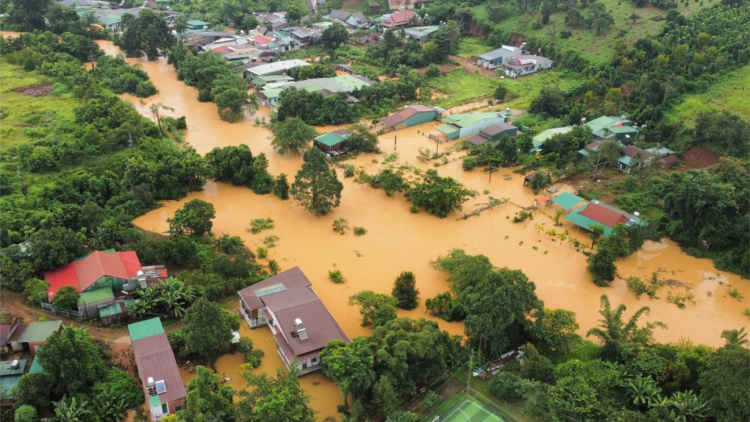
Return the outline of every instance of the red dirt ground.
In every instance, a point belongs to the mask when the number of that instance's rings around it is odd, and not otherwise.
[[[692,168],[699,169],[706,168],[719,162],[721,155],[702,146],[694,146],[684,153],[682,157],[686,164]]]
[[[49,95],[53,89],[52,83],[45,83],[41,84],[31,85],[24,87],[18,88],[14,90],[16,92],[26,96],[37,97],[45,97]]]

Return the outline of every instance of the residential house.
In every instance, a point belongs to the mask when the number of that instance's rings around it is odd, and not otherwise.
[[[401,10],[395,13],[384,15],[376,19],[380,24],[382,26],[386,28],[392,28],[402,26],[407,26],[411,21],[417,14],[410,10]]]
[[[210,30],[212,25],[208,22],[200,20],[195,19],[187,21],[187,24],[190,30],[196,30],[200,31],[205,30]]]
[[[287,33],[296,41],[296,45],[302,47],[306,47],[312,45],[317,44],[321,41],[322,33],[320,30],[313,28],[307,28],[295,26],[296,27],[289,27],[284,29],[283,32]]]
[[[303,89],[309,92],[318,92],[326,98],[340,92],[345,92],[349,94],[360,88],[374,84],[374,82],[363,76],[357,75],[344,75],[331,78],[315,78],[292,83],[276,87],[270,87],[267,83],[267,88],[260,91],[257,95],[258,99],[263,106],[267,106],[275,111],[275,106],[282,92],[290,87],[299,89]],[[353,102],[359,102],[356,98],[350,95],[348,101]],[[250,69],[250,71],[254,70],[255,68]]]
[[[286,83],[291,83],[295,81],[292,77],[285,75],[269,75],[267,76],[261,76],[254,79],[253,83],[257,89],[262,89],[265,85],[270,84],[277,84],[275,85]]]
[[[441,25],[430,25],[432,26],[413,27],[404,29],[406,39],[408,40],[415,39],[422,43],[429,41],[431,35],[440,29]]]
[[[517,56],[522,55],[523,53],[522,49],[516,47],[503,45],[501,48],[482,54],[477,57],[477,65],[486,68],[490,68],[490,69],[498,67],[502,65],[504,60]]]
[[[0,361],[0,406],[10,406],[15,400],[12,389],[18,384],[20,379],[26,372],[27,359],[14,359],[14,360],[4,361]]]
[[[370,46],[375,45],[379,43],[383,33],[379,32],[372,32],[358,38],[357,40],[360,45],[366,46]]]
[[[569,132],[573,130],[574,126],[567,126],[564,127],[548,129],[538,134],[532,138],[533,147],[532,152],[537,151],[541,151],[543,148],[543,144],[549,139],[556,135],[560,134],[564,134]]]
[[[561,207],[565,212],[569,212],[583,202],[584,202],[584,199],[578,196],[568,192],[563,192],[553,198],[552,197],[552,202]]]
[[[537,72],[537,71],[550,68],[554,65],[551,60],[544,57],[533,55],[519,55],[508,58],[504,60],[502,66],[503,66],[505,75],[511,77],[518,77]]]
[[[392,114],[389,116],[378,119],[388,130],[398,130],[426,123],[434,120],[444,112],[444,109],[427,107],[423,105],[407,105],[404,109]]]
[[[631,143],[637,139],[639,132],[638,128],[630,125],[631,122],[624,116],[603,116],[585,123],[590,128],[594,138],[597,140],[616,140],[627,143]]]
[[[311,283],[297,266],[288,270],[238,292],[239,296],[240,313],[251,328],[267,325],[272,333],[277,344],[277,351],[287,368],[295,362],[303,375],[321,369],[319,354],[329,341],[338,340],[349,342],[349,338],[313,290]]]
[[[480,129],[479,133],[466,139],[467,143],[475,145],[479,145],[489,141],[495,142],[504,136],[513,137],[518,134],[518,128],[508,123],[499,123]]]
[[[331,153],[333,155],[337,155],[348,149],[347,142],[348,138],[352,135],[345,129],[340,129],[326,133],[315,138],[312,144],[316,147],[327,153]]]
[[[93,13],[95,23],[100,25],[104,28],[111,32],[115,31],[119,31],[123,29],[122,24],[122,16],[126,14],[130,14],[136,17],[139,15],[141,8],[113,9],[106,8],[104,9],[98,9]],[[90,13],[90,8],[78,13],[81,14],[85,14]]]
[[[633,145],[627,145],[623,151],[623,155],[618,159],[620,172],[621,171],[630,175],[632,168],[640,169],[643,165],[648,165],[652,158],[652,154],[649,152]]]
[[[617,224],[624,224],[628,226],[632,226],[636,225],[643,226],[647,223],[640,219],[637,212],[631,214],[595,200],[574,210],[567,215],[564,219],[575,225],[590,231],[593,226],[602,226],[604,230],[603,236],[608,237]]]
[[[333,9],[329,15],[323,16],[323,18],[333,22],[337,21],[341,23],[351,32],[362,29],[367,29],[372,25],[373,21],[365,16],[360,12],[351,13],[341,10]]]
[[[35,357],[37,349],[45,345],[49,336],[62,330],[62,321],[55,321],[31,322],[26,325],[20,325],[8,339],[11,350],[15,352],[26,351],[30,352]]]
[[[130,292],[138,288],[146,288],[149,283],[155,283],[168,277],[166,269],[162,265],[142,267],[135,251],[116,252],[110,251],[96,251],[84,258],[73,262],[62,267],[44,273],[44,279],[51,284],[47,288],[49,302],[54,304],[54,296],[60,288],[67,286],[74,287],[79,294],[78,311],[84,319],[99,317],[100,310],[105,309],[104,313],[107,318],[124,313],[126,302],[133,299],[125,292]]]
[[[293,68],[311,65],[307,62],[296,58],[291,60],[287,60],[270,63],[252,67],[246,70],[247,75],[254,80],[259,77],[275,75],[283,75]]]
[[[551,206],[552,202],[550,195],[546,195],[541,197],[534,199],[534,206],[538,208]]]
[[[500,112],[480,112],[457,114],[445,117],[442,121],[446,124],[437,128],[437,132],[441,132],[439,136],[445,140],[452,140],[467,137],[478,134],[480,130],[492,125],[500,123],[507,123],[509,115],[505,110]]]
[[[5,323],[0,323],[0,353],[4,354],[10,352],[10,345],[9,341],[10,339],[21,324],[22,321],[20,317],[14,317],[9,321]]]
[[[652,162],[655,163],[661,167],[669,167],[677,164],[679,160],[672,150],[661,146],[646,149],[646,151],[652,154]]]
[[[128,327],[137,367],[146,401],[150,410],[152,420],[156,421],[167,415],[174,414],[183,408],[186,397],[186,392],[176,360],[171,347],[159,318],[154,318],[129,325]]]
[[[425,4],[430,2],[432,0],[389,0],[389,6],[390,10],[409,9],[407,10],[422,8]]]

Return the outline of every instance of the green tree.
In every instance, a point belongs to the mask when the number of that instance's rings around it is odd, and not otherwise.
[[[162,16],[149,9],[141,9],[137,18],[130,23],[125,30],[122,39],[122,49],[126,52],[129,57],[141,57],[144,53],[149,60],[156,60],[159,56],[160,51],[165,52],[176,43],[166,22]]]
[[[569,352],[571,347],[580,339],[576,332],[580,327],[576,320],[574,312],[562,309],[546,309],[544,317],[540,322],[535,325],[535,336],[540,340],[543,345],[544,349],[554,352]]]
[[[297,117],[290,117],[282,121],[276,122],[273,126],[273,138],[271,143],[274,148],[279,154],[283,155],[287,153],[298,155],[305,152],[314,138],[318,135],[316,130]]]
[[[173,28],[176,33],[181,37],[186,32],[190,29],[188,22],[188,18],[186,14],[181,14],[177,16],[174,22]]]
[[[388,416],[388,421],[393,422],[417,422],[419,419],[417,415],[412,412],[408,411],[398,411]]]
[[[624,304],[620,304],[616,310],[612,310],[608,297],[605,295],[601,295],[601,304],[602,308],[599,312],[602,316],[599,327],[594,327],[587,332],[586,337],[593,336],[598,337],[603,345],[601,355],[612,360],[621,360],[625,349],[628,344],[647,345],[653,341],[653,328],[657,326],[659,327],[666,328],[664,324],[659,322],[649,323],[644,327],[638,327],[638,320],[643,314],[647,314],[651,309],[648,307],[642,307],[632,315],[628,322],[623,321],[623,314],[627,308]]]
[[[324,153],[315,147],[307,151],[304,156],[305,162],[295,176],[295,180],[291,187],[290,193],[297,203],[316,216],[326,215],[335,207],[339,207],[343,185],[338,179],[335,171],[329,167]]]
[[[314,411],[307,406],[311,399],[301,386],[298,378],[299,371],[294,364],[289,371],[278,367],[276,378],[272,378],[264,373],[257,375],[245,368],[243,375],[252,389],[248,391],[240,391],[241,399],[237,405],[237,422],[315,422]]]
[[[33,233],[28,239],[30,246],[30,256],[33,266],[37,271],[41,271],[58,268],[71,262],[75,259],[83,255],[85,251],[83,235],[65,227],[54,227],[52,228],[39,230]]]
[[[378,140],[377,135],[373,133],[364,125],[360,123],[357,123],[348,127],[347,131],[351,134],[347,140],[347,145],[361,152],[372,153],[379,153]]]
[[[484,280],[473,286],[467,286],[460,294],[460,299],[464,306],[467,315],[464,323],[466,336],[489,357],[498,357],[508,349],[523,344],[527,341],[534,320],[543,320],[544,314],[543,302],[539,300],[535,292],[535,285],[520,271],[503,268],[488,274]]]
[[[45,30],[46,26],[45,17],[47,10],[52,4],[52,0],[11,0],[10,20],[18,23],[23,31]]]
[[[438,394],[431,390],[429,390],[426,394],[422,403],[422,407],[423,407],[429,412],[430,412],[439,405],[443,398]]]
[[[542,3],[541,9],[542,17],[542,24],[546,25],[547,24],[549,23],[549,18],[552,13],[556,10],[556,5],[549,1],[544,1],[546,2]]]
[[[287,200],[289,197],[289,192],[290,188],[285,174],[282,173],[276,177],[274,184],[273,190],[273,194],[283,200]]]
[[[79,294],[75,287],[69,286],[64,286],[57,291],[54,297],[53,305],[57,308],[63,310],[74,310],[78,308],[77,302],[78,304]]]
[[[555,421],[580,421],[599,420],[598,401],[596,390],[590,386],[585,378],[579,377],[565,377],[549,388],[549,408]]]
[[[416,287],[416,280],[412,272],[402,272],[397,278],[394,283],[393,289],[391,294],[396,300],[396,306],[402,309],[409,310],[415,309],[419,304],[419,291]]]
[[[334,56],[337,49],[342,45],[347,43],[349,38],[349,34],[344,25],[338,22],[336,22],[324,30],[322,34],[321,41],[324,47],[330,56]]]
[[[428,67],[425,72],[425,77],[430,78],[436,78],[441,76],[441,73],[439,68],[436,64],[432,63],[428,66]]]
[[[87,401],[77,401],[75,396],[68,399],[64,396],[60,401],[54,403],[55,422],[81,422],[87,420],[92,414]]]
[[[453,178],[439,176],[436,170],[427,170],[422,182],[417,184],[408,191],[407,195],[416,207],[424,207],[431,214],[443,218],[453,211],[462,209],[462,205],[468,198],[472,192],[467,189]]]
[[[559,88],[555,87],[543,87],[540,92],[539,96],[532,100],[529,108],[529,112],[551,117],[558,117],[565,113],[565,96]]]
[[[750,364],[750,351],[745,344],[731,341],[737,337],[729,330],[722,332],[722,336],[727,340],[727,344],[716,351],[710,358],[706,370],[701,373],[698,382],[701,387],[700,399],[709,403],[709,414],[719,422],[741,421],[750,419]]]
[[[187,311],[182,321],[187,327],[185,340],[187,349],[201,357],[210,364],[214,363],[218,357],[229,351],[233,335],[232,328],[219,307],[204,298],[199,298]]]
[[[362,317],[361,325],[366,326],[372,323],[373,314],[378,307],[387,304],[394,306],[397,304],[397,300],[389,295],[373,292],[374,291],[365,290],[349,297],[349,305],[356,305],[360,307],[360,313]]]
[[[382,304],[384,305],[378,306],[372,314],[372,327],[375,328],[386,324],[390,321],[398,318],[398,312],[395,306],[388,304]]]
[[[646,410],[661,400],[661,388],[659,388],[657,383],[650,376],[644,377],[638,374],[634,377],[626,380],[624,386],[627,393],[632,401],[633,405],[642,410]]]
[[[27,405],[22,405],[16,409],[14,418],[15,422],[34,422],[38,421],[38,415],[37,410],[33,406]]]
[[[376,375],[373,368],[374,358],[365,337],[357,337],[350,343],[346,343],[340,340],[329,341],[324,349],[320,354],[322,372],[336,384],[340,389],[346,405],[350,394],[355,402],[366,398],[375,380]]]
[[[23,293],[27,298],[30,303],[37,304],[44,302],[46,303],[48,300],[47,290],[50,284],[47,281],[35,278],[29,278],[24,284],[24,288]]]
[[[51,407],[51,402],[50,397],[52,388],[44,373],[37,373],[33,374],[27,373],[20,378],[17,384],[13,389],[13,395],[15,400],[14,405],[17,408],[24,405],[28,405],[38,409],[45,409]]]
[[[233,397],[235,393],[232,387],[222,383],[218,374],[212,373],[206,368],[202,366],[197,366],[196,371],[197,377],[189,381],[186,387],[187,396],[185,409],[180,415],[180,420],[184,420],[187,422],[200,422],[214,420],[221,420],[225,421],[234,420],[235,412],[235,407],[233,403]]]
[[[293,24],[299,24],[300,20],[303,15],[303,11],[299,6],[295,5],[291,5],[287,7],[286,13],[286,17],[287,21]]]
[[[495,89],[494,94],[494,99],[500,102],[504,101],[507,94],[507,89],[504,85],[500,85]]]
[[[215,208],[211,203],[198,199],[193,199],[185,204],[184,206],[176,211],[174,217],[167,220],[170,226],[169,231],[170,235],[175,236],[179,236],[185,234],[195,236],[202,236],[211,232],[213,224],[212,220],[215,218]]]
[[[589,256],[587,260],[588,263],[587,270],[592,276],[594,284],[601,287],[609,287],[615,278],[617,269],[614,260],[615,258],[608,248],[600,248],[597,252]]]
[[[378,413],[388,415],[395,411],[400,406],[402,401],[394,389],[392,384],[387,376],[381,375],[377,382],[374,384],[372,392],[373,397],[372,402],[378,408]]]
[[[66,394],[73,395],[84,392],[96,382],[104,378],[107,370],[105,360],[105,352],[99,345],[94,343],[84,327],[76,328],[71,325],[63,328],[61,332],[53,333],[47,340],[46,345],[37,351],[37,356],[54,394],[59,397]]]

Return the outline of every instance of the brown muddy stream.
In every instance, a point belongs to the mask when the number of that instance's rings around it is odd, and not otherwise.
[[[340,207],[327,217],[315,218],[292,201],[282,201],[272,195],[258,196],[247,188],[209,182],[203,190],[178,201],[165,202],[163,207],[133,221],[138,227],[163,233],[168,227],[166,221],[184,202],[198,197],[212,203],[217,210],[213,230],[216,235],[227,234],[242,237],[251,249],[261,246],[264,236],[275,235],[280,238],[269,254],[285,270],[298,265],[312,282],[315,290],[350,337],[368,334],[369,329],[360,328],[357,309],[347,305],[347,297],[365,288],[389,294],[394,280],[401,271],[413,271],[423,300],[448,289],[444,274],[431,269],[430,261],[453,248],[461,248],[470,254],[485,254],[497,266],[523,270],[537,285],[537,292],[548,308],[565,308],[576,312],[582,334],[597,324],[600,296],[607,293],[614,307],[624,302],[631,313],[640,306],[652,307],[646,320],[664,322],[670,329],[655,332],[658,342],[675,342],[686,337],[695,343],[721,346],[721,330],[749,325],[742,313],[750,299],[749,281],[715,270],[711,261],[687,256],[672,241],[648,242],[640,252],[616,263],[620,277],[611,289],[596,288],[585,270],[585,255],[534,230],[535,223],[553,229],[552,219],[539,213],[524,223],[512,224],[510,220],[519,208],[509,203],[466,220],[454,221],[464,213],[455,213],[444,219],[409,212],[409,203],[400,195],[388,198],[383,191],[360,186],[338,172],[345,186]],[[233,125],[219,120],[215,104],[197,102],[197,91],[177,80],[174,69],[163,59],[153,62],[129,58],[128,62],[141,65],[160,92],[146,101],[126,95],[139,111],[151,119],[148,104],[157,101],[175,109],[172,115],[187,117],[188,133],[185,139],[202,155],[216,147],[246,143],[254,154],[264,151],[270,161],[271,174],[286,173],[290,181],[301,165],[301,157],[277,155],[270,146],[270,130],[253,126],[254,117]],[[491,197],[510,198],[515,205],[532,206],[534,194],[523,186],[523,178],[505,169],[493,174],[491,184],[486,172],[461,170],[457,161],[438,167],[439,174],[452,177],[481,194],[463,205],[466,214],[488,199],[482,192],[489,188]],[[661,299],[636,298],[627,292],[623,278],[634,275],[647,278],[656,270],[662,279],[673,279],[689,285],[695,301],[682,310],[667,301],[667,291],[688,292],[684,289],[666,288],[660,292]],[[434,149],[436,144],[423,136],[423,131],[434,132],[435,122],[380,136],[382,150],[392,153],[397,136],[398,164],[409,163],[423,169],[434,168],[432,164],[416,161],[418,147]],[[337,388],[319,373],[301,377],[302,384],[315,398],[311,404],[321,421],[327,416],[337,416],[336,405],[343,401]],[[260,369],[271,374],[281,363],[268,329],[251,330],[243,325],[241,333],[267,352]],[[238,354],[221,357],[217,365],[219,372],[227,375],[235,389],[245,386],[237,371],[243,359]],[[342,236],[332,231],[332,222],[339,217],[347,218],[351,227],[360,226],[369,230],[365,236],[355,237],[351,231]],[[383,166],[383,155],[365,154],[352,161],[373,173]],[[273,218],[276,228],[254,235],[245,230],[253,218]],[[340,269],[347,282],[334,285],[326,276],[331,269]],[[442,328],[454,334],[463,334],[463,324],[439,321]],[[582,242],[591,241],[567,222],[556,230],[568,230]],[[739,289],[747,299],[743,304],[726,294],[730,287]],[[423,306],[413,311],[398,313],[412,318],[427,317]],[[107,54],[116,54],[118,49],[108,42],[98,42]],[[255,114],[268,117],[268,109]],[[185,371],[185,380],[193,375]],[[441,150],[451,145],[440,144]]]

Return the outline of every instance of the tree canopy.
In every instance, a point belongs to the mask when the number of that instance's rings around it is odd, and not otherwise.
[[[316,148],[311,148],[304,155],[305,162],[295,176],[295,181],[291,186],[290,193],[297,203],[316,216],[327,215],[332,209],[340,204],[341,194],[344,185],[338,180],[335,170],[329,167],[324,153]]]

